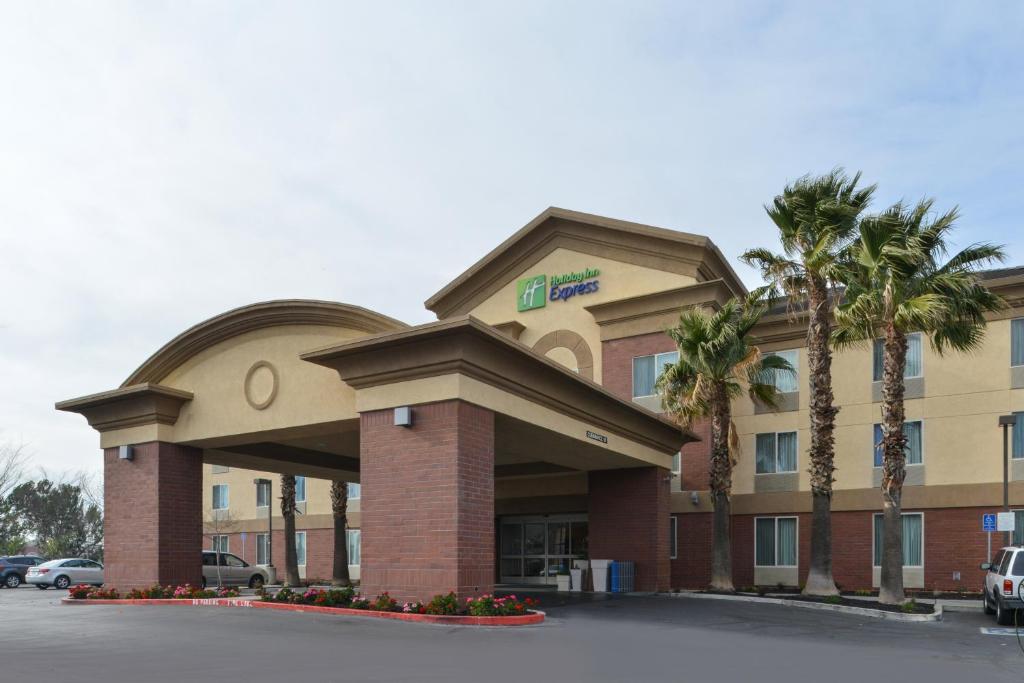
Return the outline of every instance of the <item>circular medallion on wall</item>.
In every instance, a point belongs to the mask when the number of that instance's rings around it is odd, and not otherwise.
[[[257,410],[262,410],[268,407],[274,400],[278,391],[279,377],[276,369],[270,362],[261,360],[253,364],[246,374],[243,387],[245,399],[251,407]]]

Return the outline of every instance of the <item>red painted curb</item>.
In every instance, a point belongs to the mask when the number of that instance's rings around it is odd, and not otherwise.
[[[241,598],[181,599],[74,599],[65,597],[60,601],[64,604],[127,605],[165,605],[212,606],[269,609],[283,611],[303,612],[399,620],[408,622],[491,627],[531,625],[541,623],[545,620],[545,613],[540,611],[531,611],[522,615],[488,617],[461,615],[435,615],[395,612],[388,612],[308,605],[266,602]]]

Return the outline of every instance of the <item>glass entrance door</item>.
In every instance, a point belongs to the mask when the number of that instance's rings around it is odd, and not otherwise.
[[[570,570],[573,559],[584,559],[587,555],[588,523],[586,514],[575,514],[501,518],[499,526],[500,544],[500,582],[507,583],[555,584],[557,574]]]

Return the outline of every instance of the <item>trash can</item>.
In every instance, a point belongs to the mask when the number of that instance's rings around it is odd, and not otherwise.
[[[632,561],[613,561],[610,568],[611,580],[611,592],[616,593],[626,593],[635,591],[635,563]]]
[[[593,586],[594,592],[607,592],[608,588],[608,568],[611,563],[611,560],[592,559],[591,564],[593,575]]]

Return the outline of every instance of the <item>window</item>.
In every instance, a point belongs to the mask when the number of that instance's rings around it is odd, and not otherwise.
[[[270,489],[270,484],[258,484],[256,488],[256,507],[269,507]]]
[[[904,378],[915,378],[923,376],[922,353],[922,337],[920,333],[907,334],[907,344],[908,344],[904,374]],[[873,349],[873,381],[882,381],[884,361],[884,341],[880,339],[875,339]]]
[[[1024,366],[1024,318],[1019,318],[1011,321],[1011,366]]]
[[[670,559],[677,559],[677,542],[678,522],[678,518],[674,516],[670,516],[670,530],[669,539]]]
[[[762,474],[796,472],[797,466],[797,432],[784,432],[782,433],[771,433],[757,434],[755,443],[756,459],[756,474]]]
[[[903,513],[902,518],[902,551],[904,567],[923,567],[923,513]],[[880,561],[883,549],[883,515],[877,512],[874,516],[873,541],[873,567],[881,567]]]
[[[918,465],[923,463],[922,436],[922,421],[909,421],[903,423],[903,433],[906,439],[905,452],[907,465]],[[882,428],[881,424],[874,424],[874,467],[883,467]]]
[[[681,473],[681,452],[677,452],[673,455],[672,466],[672,472],[677,474],[677,475]]]
[[[1012,457],[1016,459],[1024,458],[1024,412],[1016,412],[1014,414],[1016,421],[1012,428]]]
[[[295,539],[297,564],[301,566],[306,565],[306,531],[299,531],[301,532],[296,532]]]
[[[256,534],[256,564],[261,565],[269,564],[268,557],[268,534],[264,533]]]
[[[765,379],[766,383],[771,383],[775,385],[777,391],[783,393],[790,393],[799,391],[798,359],[799,355],[797,350],[789,350],[762,354],[765,356],[778,356],[788,361],[794,372],[765,371],[770,376]]]
[[[361,538],[361,531],[358,529],[350,529],[346,531],[348,562],[349,565],[360,565]]]
[[[655,384],[667,365],[678,363],[679,358],[677,350],[653,355],[634,357],[633,362],[633,398],[652,396],[656,394]]]
[[[361,496],[361,485],[358,483],[351,483],[351,482],[347,484],[347,491],[349,499],[359,499]]]
[[[303,476],[295,476],[295,499],[297,503],[306,502],[306,478]]]
[[[797,567],[797,517],[766,517],[755,519],[755,566],[764,567]]]
[[[218,484],[212,486],[212,509],[217,510],[227,509],[229,505],[228,500],[228,494],[229,490],[227,484]]]
[[[211,550],[216,552],[225,553],[229,552],[229,535],[216,535],[212,537],[212,545]]]

